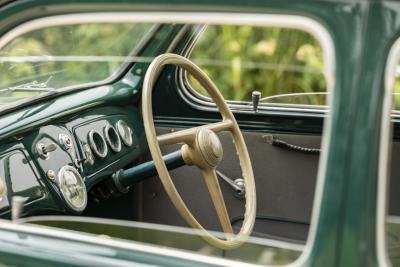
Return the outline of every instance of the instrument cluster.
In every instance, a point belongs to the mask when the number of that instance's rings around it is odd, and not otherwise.
[[[113,174],[133,163],[145,150],[143,126],[139,115],[135,110],[127,111],[115,108],[109,108],[90,111],[63,124],[44,126],[33,132],[27,140],[34,140],[32,150],[33,158],[38,165],[43,178],[49,189],[54,192],[62,206],[65,210],[74,213],[80,213],[85,209],[88,202],[88,192],[100,182],[111,178]]]
[[[118,120],[115,125],[115,128],[112,124],[108,124],[104,126],[102,131],[92,129],[88,132],[87,137],[87,144],[83,144],[83,148],[86,158],[85,162],[88,164],[93,165],[96,159],[102,159],[106,158],[109,153],[119,153],[122,149],[123,144],[128,148],[133,146],[133,131],[131,127],[123,120]]]

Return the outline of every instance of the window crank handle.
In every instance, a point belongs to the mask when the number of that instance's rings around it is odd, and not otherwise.
[[[244,197],[245,193],[244,179],[240,178],[233,180],[222,173],[220,171],[216,170],[217,175],[223,180],[235,191],[235,195],[238,197]]]

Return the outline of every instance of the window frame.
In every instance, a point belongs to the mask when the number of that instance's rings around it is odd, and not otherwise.
[[[79,13],[71,15],[58,15],[36,19],[24,23],[0,37],[0,48],[4,38],[11,32],[18,28],[35,21],[40,20],[49,25],[46,18],[56,18],[62,21],[68,16],[89,19],[98,18],[100,21],[110,17],[106,14],[113,14],[112,18],[119,21],[139,22],[144,23],[148,22],[161,23],[200,24],[205,21],[217,21],[222,24],[229,23],[233,25],[242,24],[267,26],[268,25],[274,26],[291,25],[296,28],[300,29],[303,27],[310,30],[320,43],[323,51],[323,55],[325,62],[325,74],[327,82],[327,90],[329,93],[327,99],[328,107],[332,107],[332,101],[331,96],[334,89],[335,81],[335,49],[332,37],[324,26],[315,20],[304,16],[280,14],[234,13],[174,12],[118,12]],[[306,260],[310,258],[313,244],[315,240],[321,208],[323,188],[325,184],[326,168],[330,148],[331,132],[331,113],[328,113],[327,117],[324,122],[321,146],[322,151],[318,167],[318,171],[315,190],[309,234],[303,251],[297,260],[285,266],[302,266]],[[117,244],[124,248],[139,251],[145,251],[157,255],[165,255],[171,251],[183,258],[188,257],[195,262],[206,263],[217,263],[223,266],[232,266],[232,262],[242,266],[244,263],[212,256],[206,256],[190,252],[180,252],[171,248],[167,248],[161,249],[153,245],[142,243],[137,243],[122,241],[114,241],[113,245]],[[109,246],[109,240],[104,240],[98,237],[89,237],[83,233],[77,233],[72,235],[64,230],[58,229],[50,229],[46,235],[55,238],[61,238],[65,240],[76,240],[93,244]],[[43,234],[40,227],[31,225],[21,225],[10,222],[4,222],[0,220],[0,230],[17,231],[32,234]],[[308,111],[311,109],[291,108],[279,108],[274,110]],[[191,102],[196,108],[202,108],[198,105]],[[216,107],[210,109],[216,112]]]
[[[319,22],[304,16],[277,14],[272,15],[266,14],[264,16],[271,16],[280,18],[276,21],[268,19],[262,23],[259,21],[253,24],[249,23],[240,23],[243,19],[236,23],[237,19],[231,21],[228,25],[248,25],[262,27],[276,27],[295,30],[299,30],[309,34],[317,40],[321,47],[324,64],[324,68],[322,73],[326,80],[327,88],[325,92],[327,101],[329,104],[330,92],[329,88],[332,88],[334,73],[334,60],[331,59],[328,50],[324,34],[320,34],[323,27]],[[180,89],[179,92],[183,99],[191,106],[198,109],[210,111],[215,111],[216,107],[209,97],[203,95],[195,90],[190,84],[188,80],[187,73],[180,68],[177,73],[177,78]],[[258,105],[258,113],[265,113],[269,111],[291,111],[317,113],[327,113],[329,105],[292,104],[282,103],[266,103],[263,105]],[[250,101],[226,100],[229,106],[234,112],[243,113],[254,113],[252,106]],[[189,58],[198,40],[204,32],[208,25],[217,25],[214,23],[203,24],[203,28],[196,33],[194,37],[180,53],[184,57]],[[282,19],[287,17],[287,22]]]

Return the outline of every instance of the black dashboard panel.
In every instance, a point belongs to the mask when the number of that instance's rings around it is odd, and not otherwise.
[[[9,144],[0,145],[3,149],[4,153],[0,155],[0,178],[7,189],[7,194],[0,198],[0,217],[9,216],[11,199],[15,195],[26,197],[26,213],[31,214],[49,213],[78,212],[66,204],[66,197],[76,196],[78,191],[76,185],[61,189],[60,175],[64,175],[65,169],[72,170],[66,172],[66,182],[76,179],[70,175],[75,173],[84,183],[85,194],[98,184],[108,179],[117,171],[135,163],[140,156],[148,150],[142,122],[139,112],[133,107],[124,108],[116,107],[105,107],[85,111],[72,117],[64,118],[50,125],[44,125],[27,133]],[[101,156],[94,152],[93,141],[102,139],[106,140],[103,145],[106,153]],[[98,135],[91,139],[94,131]]]
[[[24,151],[19,149],[14,149],[0,157],[0,176],[3,182],[5,182],[7,190],[4,196],[0,198],[0,212],[3,211],[8,210],[10,206],[10,196],[17,195],[26,198],[26,202],[29,203],[44,196],[44,192],[38,178],[36,173],[33,170]]]

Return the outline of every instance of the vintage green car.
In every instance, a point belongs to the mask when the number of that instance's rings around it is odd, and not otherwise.
[[[0,266],[313,266],[400,266],[400,168],[396,164],[400,154],[400,1],[279,0],[149,1],[135,0],[28,0],[0,1]]]

